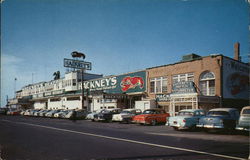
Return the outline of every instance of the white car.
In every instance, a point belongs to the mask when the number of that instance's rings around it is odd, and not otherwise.
[[[91,120],[94,121],[94,115],[95,115],[101,112],[103,110],[98,110],[94,111],[88,114],[87,115],[85,119],[87,120]]]
[[[123,122],[127,122],[127,123],[131,122],[133,116],[143,113],[142,112],[140,109],[125,109],[119,114],[114,114],[112,118],[112,121]]]
[[[64,118],[64,115],[65,117],[70,110],[61,110],[63,111],[58,112],[53,115],[55,118]]]
[[[75,119],[73,118],[78,119],[85,119],[85,118],[87,114],[88,113],[84,110],[72,110],[70,111],[66,114],[64,118],[71,119]],[[73,117],[73,112],[75,112],[76,113],[75,117]]]

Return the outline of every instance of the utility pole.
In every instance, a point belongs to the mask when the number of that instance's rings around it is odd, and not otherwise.
[[[84,109],[84,68],[82,68],[81,71],[82,76],[81,76],[82,90],[82,109]]]

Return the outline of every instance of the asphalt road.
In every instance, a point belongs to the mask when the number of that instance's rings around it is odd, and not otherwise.
[[[52,159],[59,160],[76,160],[80,159],[101,160],[116,160],[134,159],[139,160],[150,159],[165,160],[163,159],[174,160],[187,160],[200,159],[204,160],[245,159],[249,158],[249,136],[236,134],[232,135],[228,134],[219,134],[196,131],[175,131],[168,127],[163,125],[155,126],[144,126],[133,124],[105,123],[80,120],[75,122],[63,119],[53,119],[32,117],[14,116],[6,116],[0,115],[0,160],[37,160],[41,159],[48,160]]]

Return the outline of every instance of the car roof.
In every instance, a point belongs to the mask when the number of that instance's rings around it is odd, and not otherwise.
[[[238,110],[235,108],[216,108],[209,110],[210,111],[225,111]]]
[[[123,109],[123,111],[129,111],[138,110],[140,109]]]
[[[246,106],[242,108],[242,110],[245,109],[250,109],[250,106]]]
[[[150,110],[161,111],[165,109],[163,109],[157,108],[154,108],[145,110],[146,111]]]
[[[184,110],[180,110],[179,112],[183,112],[182,111],[186,112],[190,112],[201,111],[205,111],[201,109],[182,109]]]

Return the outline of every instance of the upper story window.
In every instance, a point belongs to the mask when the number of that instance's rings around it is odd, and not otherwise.
[[[201,93],[202,93],[202,95],[210,96],[214,96],[215,94],[215,77],[213,72],[203,72],[200,77],[199,85]]]
[[[74,87],[75,85],[76,87],[76,79],[71,80],[74,82],[72,82]]]
[[[186,73],[182,74],[174,75],[172,76],[173,84],[178,82],[187,81],[193,81],[194,83],[194,74],[192,73]]]
[[[150,81],[150,93],[158,93],[167,92],[167,77],[158,77],[156,78],[151,78]]]

